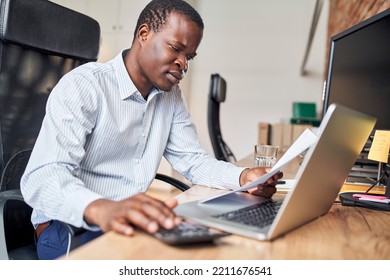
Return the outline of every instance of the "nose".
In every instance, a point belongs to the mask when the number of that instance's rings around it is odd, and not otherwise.
[[[186,73],[188,71],[189,65],[189,59],[184,55],[182,56],[178,59],[177,64],[182,72]]]

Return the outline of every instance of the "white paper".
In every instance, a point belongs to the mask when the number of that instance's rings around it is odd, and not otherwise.
[[[302,153],[306,151],[311,145],[315,143],[318,138],[310,129],[305,129],[305,130],[292,145],[284,154],[280,159],[273,167],[271,171],[275,170],[279,170],[292,160]]]
[[[234,189],[230,192],[203,200],[200,201],[201,203],[206,202],[233,192],[244,191],[255,187],[258,185],[263,184],[270,178],[280,171],[290,162],[296,157],[307,150],[310,146],[316,142],[318,138],[310,129],[306,129],[297,139],[283,155],[269,172],[260,177],[256,180],[249,183],[243,186]]]

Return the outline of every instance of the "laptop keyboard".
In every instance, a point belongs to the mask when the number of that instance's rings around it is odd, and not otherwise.
[[[270,225],[273,221],[283,201],[268,201],[263,203],[250,206],[237,210],[231,211],[216,215],[213,215],[214,218],[241,223],[242,224],[259,228],[263,228]]]

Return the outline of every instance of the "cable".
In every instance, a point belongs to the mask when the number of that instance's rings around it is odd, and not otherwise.
[[[71,237],[72,237],[70,232],[68,232],[68,242],[66,254],[66,257],[70,256],[69,255],[70,250],[71,246]]]

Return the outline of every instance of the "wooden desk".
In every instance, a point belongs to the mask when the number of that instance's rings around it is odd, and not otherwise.
[[[112,232],[107,233],[70,253],[69,259],[87,259],[91,260],[102,259],[170,260],[175,259],[199,259],[203,260],[216,259],[330,259],[390,259],[390,212],[384,212],[354,207],[345,207],[335,202],[328,214],[284,235],[273,241],[258,241],[238,236],[230,236],[222,238],[213,244],[174,247],[167,245],[144,233],[138,232],[132,237],[128,237]],[[180,202],[202,198],[223,191],[199,186],[195,186],[189,190],[177,196]]]
[[[210,244],[175,247],[167,245],[144,233],[138,232],[132,237],[127,237],[113,232],[109,232],[85,245],[71,252],[67,259],[87,259],[91,260],[104,259],[155,260],[196,259],[200,260],[229,259],[297,259],[301,260],[308,259],[390,259],[390,212],[375,211],[363,208],[341,206],[336,201],[329,213],[272,241],[259,241],[235,235],[222,238],[214,243]],[[199,186],[194,186],[189,190],[176,196],[180,203],[205,198],[225,191]],[[300,164],[301,158],[297,158],[284,169],[284,178],[289,179],[294,178]],[[249,156],[236,163],[240,166],[253,166],[253,157]],[[363,192],[367,187],[344,185],[341,191],[359,190]],[[382,189],[378,188],[373,190],[379,193]],[[154,196],[159,197],[158,193],[152,192]],[[283,191],[274,195],[284,195]],[[168,198],[166,193],[164,198]]]

